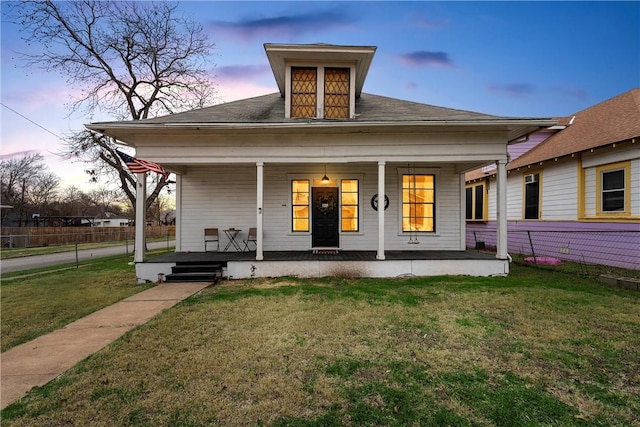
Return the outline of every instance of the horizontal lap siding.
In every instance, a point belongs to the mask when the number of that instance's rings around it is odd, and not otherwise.
[[[216,227],[221,230],[230,227],[242,229],[240,238],[244,238],[248,229],[256,226],[256,167],[252,165],[234,166],[190,167],[182,179],[182,251],[203,251],[203,228]],[[386,193],[391,203],[385,214],[385,248],[389,250],[450,250],[460,249],[460,194],[459,177],[452,168],[438,168],[436,183],[436,233],[419,234],[420,245],[408,245],[409,235],[402,232],[399,217],[401,213],[398,168],[389,164],[386,169]],[[290,178],[317,180],[325,172],[322,165],[278,165],[264,164],[264,196],[263,213],[264,251],[289,250],[308,250],[311,246],[310,233],[291,233]],[[340,247],[345,250],[375,250],[377,246],[377,213],[370,205],[371,197],[377,193],[377,164],[327,165],[327,174],[332,180],[349,179],[360,179],[360,230],[354,233],[346,232],[340,234]],[[225,237],[221,236],[221,246],[226,245]]]
[[[220,229],[221,248],[227,243],[222,230],[231,227],[243,230],[243,236],[250,227],[255,227],[256,176],[256,168],[245,166],[217,166],[213,167],[190,167],[187,172],[182,178],[182,215],[181,219],[182,231],[181,242],[183,251],[199,251],[204,250],[203,236],[204,228],[212,227]]]
[[[640,159],[636,159],[631,162],[631,215],[640,216]]]
[[[522,207],[523,209],[523,173],[513,172],[508,175],[507,182],[507,218],[511,220],[518,220],[523,218]]]
[[[595,168],[589,168],[584,171],[585,194],[584,197],[584,212],[586,216],[596,216],[596,172]]]
[[[596,172],[598,167],[624,162],[630,162],[630,177],[631,185],[630,190],[631,215],[636,216],[640,215],[640,150],[635,143],[626,146],[610,147],[593,152],[586,152],[582,154],[582,164],[584,173],[585,189],[585,214],[587,217],[596,215],[596,199],[599,195],[596,186]]]
[[[285,250],[308,250],[310,246],[310,237],[308,233],[291,233],[290,177],[304,179],[311,178],[314,171],[322,172],[319,165],[311,165],[310,167],[289,165],[274,165],[266,164],[264,168],[265,180],[263,222],[264,251]]]
[[[542,171],[542,220],[577,220],[577,166],[574,160],[569,161],[553,163]]]

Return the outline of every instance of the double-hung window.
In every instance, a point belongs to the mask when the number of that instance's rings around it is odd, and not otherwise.
[[[624,183],[625,179],[625,169],[619,169],[610,171],[602,172],[602,212],[617,212],[624,211],[625,191],[625,187]]]
[[[475,221],[480,221],[485,220],[486,205],[485,201],[486,187],[484,181],[483,183],[473,184],[466,187],[466,220]]]
[[[435,176],[422,174],[404,174],[402,177],[402,232],[431,232],[435,231]]]
[[[630,212],[630,162],[624,162],[597,167],[597,189],[598,193],[597,206],[597,213],[607,215],[628,215]]]
[[[343,179],[341,182],[341,231],[346,232],[355,232],[359,231],[359,208],[358,204],[359,196],[359,181],[356,179]]]
[[[310,224],[310,210],[309,206],[310,198],[310,185],[309,180],[292,180],[291,195],[292,193],[292,231],[297,232],[308,232]]]
[[[540,173],[532,173],[524,175],[524,219],[539,219],[540,213]]]

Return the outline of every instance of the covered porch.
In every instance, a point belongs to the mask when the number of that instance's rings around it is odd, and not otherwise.
[[[385,260],[378,260],[376,251],[341,251],[334,253],[315,253],[311,251],[264,251],[262,260],[256,261],[256,252],[177,252],[149,259],[135,267],[140,280],[155,281],[159,274],[169,275],[175,266],[213,264],[222,266],[223,277],[230,279],[242,279],[260,277],[292,276],[297,277],[324,277],[328,276],[349,277],[374,277],[383,278],[419,276],[450,275],[501,276],[509,273],[509,262],[505,259],[499,259],[493,254],[473,250],[457,251],[410,250],[412,251],[387,251]]]

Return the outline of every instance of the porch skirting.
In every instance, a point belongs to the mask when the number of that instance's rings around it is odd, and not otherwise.
[[[217,263],[222,265],[224,277],[230,279],[291,276],[306,278],[329,277],[361,277],[384,278],[419,276],[459,275],[482,276],[506,276],[509,272],[509,261],[497,259],[494,254],[472,251],[386,251],[386,260],[377,260],[375,251],[347,251],[334,254],[315,254],[311,252],[283,252],[265,252],[263,261],[255,261],[255,252],[235,253],[202,252],[196,253],[179,252],[155,258],[136,264],[136,274],[139,283],[156,282],[160,274],[168,275],[177,264],[190,264]]]

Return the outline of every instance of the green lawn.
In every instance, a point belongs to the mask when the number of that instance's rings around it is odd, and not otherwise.
[[[53,381],[2,411],[2,426],[47,426],[70,425],[121,426],[510,426],[640,426],[640,293],[604,287],[593,279],[514,265],[510,277],[502,278],[446,277],[383,280],[365,279],[333,279],[303,280],[288,278],[224,282],[163,313]]]
[[[146,289],[150,285],[138,285],[135,276],[135,267],[128,264],[132,259],[131,255],[119,255],[80,263],[80,268],[74,268],[76,264],[42,268],[3,275],[1,290],[1,300],[2,316],[0,325],[1,335],[1,348],[3,352],[12,347],[30,340],[61,327],[97,310]]]

